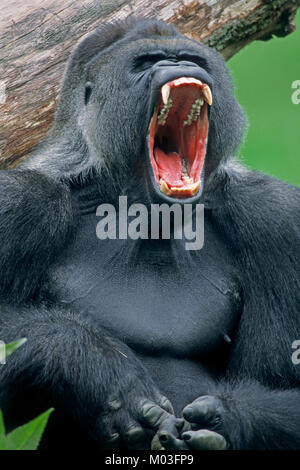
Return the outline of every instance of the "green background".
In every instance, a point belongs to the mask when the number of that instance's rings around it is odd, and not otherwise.
[[[285,38],[274,38],[268,42],[256,41],[243,49],[231,59],[227,63],[233,75],[236,88],[236,96],[246,112],[249,122],[249,128],[245,143],[241,149],[240,157],[250,168],[257,169],[298,186],[300,186],[300,160],[299,156],[300,142],[300,106],[292,103],[291,97],[294,90],[291,86],[295,80],[300,80],[300,9],[296,19],[298,30]]]

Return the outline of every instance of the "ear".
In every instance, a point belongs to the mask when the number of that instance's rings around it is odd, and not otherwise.
[[[132,22],[128,20],[111,24],[104,24],[102,25],[79,41],[72,54],[68,62],[64,77],[57,109],[56,113],[55,124],[59,132],[64,124],[71,121],[76,125],[79,113],[81,108],[78,105],[78,99],[83,105],[84,97],[86,98],[85,105],[91,97],[92,87],[86,86],[86,72],[88,64],[91,61],[101,52],[115,42],[123,38]]]
[[[88,81],[85,86],[85,104],[86,106],[89,102],[92,94],[93,88],[93,83]]]

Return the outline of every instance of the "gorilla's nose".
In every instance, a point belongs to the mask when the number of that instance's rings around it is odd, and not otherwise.
[[[178,67],[183,66],[190,67],[194,67],[198,68],[198,65],[193,62],[187,61],[178,61],[175,59],[165,59],[167,60],[163,60],[156,62],[156,63],[153,67],[153,69],[154,71],[160,68],[161,67]]]
[[[157,62],[153,65],[151,70],[152,78],[152,86],[156,89],[160,89],[162,85],[177,78],[184,77],[193,77],[205,82],[206,83],[210,83],[209,77],[206,71],[204,70],[195,63],[188,61],[178,61],[170,59],[166,59]]]

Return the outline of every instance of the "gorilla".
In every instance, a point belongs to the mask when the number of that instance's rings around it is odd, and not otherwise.
[[[53,128],[27,159],[15,169],[0,171],[0,338],[7,343],[25,336],[29,340],[0,369],[0,404],[8,429],[13,429],[53,405],[55,409],[39,449],[73,448],[77,443],[84,449],[200,450],[205,449],[300,449],[300,367],[292,361],[293,344],[300,336],[300,287],[299,278],[300,192],[297,188],[243,166],[234,158],[244,136],[246,118],[234,97],[231,77],[219,53],[177,32],[173,26],[155,20],[129,19],[101,26],[80,41],[67,64]],[[155,209],[162,221],[162,207],[170,209],[170,237],[164,237],[161,225],[155,238],[144,231],[139,236],[97,237],[97,227],[101,219],[109,234],[108,207],[114,207],[118,216],[120,195],[129,203]],[[181,209],[189,205],[194,213],[203,206],[204,248],[186,250],[186,237],[175,237],[175,207]],[[254,87],[259,86],[259,73]]]

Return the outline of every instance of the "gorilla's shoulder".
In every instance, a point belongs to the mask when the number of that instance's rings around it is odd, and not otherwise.
[[[231,162],[219,170],[218,179],[218,188],[216,192],[217,203],[212,213],[222,231],[226,233],[233,243],[250,249],[258,249],[263,247],[271,253],[280,248],[289,250],[293,248],[296,254],[300,238],[300,189],[292,185],[258,171],[250,170],[236,162]]]
[[[274,224],[278,225],[285,221],[288,222],[298,223],[300,229],[300,189],[297,187],[274,177],[254,170],[247,170],[243,179],[235,186],[234,190],[243,195],[242,202],[249,205],[250,213],[254,211],[263,215],[265,221],[272,219]]]
[[[249,214],[257,213],[263,214],[267,219],[277,217],[288,219],[295,219],[295,217],[300,215],[300,188],[269,175],[260,172],[255,170],[250,170],[244,166],[238,163],[233,161],[223,169],[223,186],[228,195],[228,199],[232,198],[232,203],[237,205]]]
[[[22,301],[37,291],[42,277],[53,260],[70,241],[74,230],[74,211],[68,185],[60,181],[56,181],[42,173],[31,170],[19,170],[4,170],[0,172],[0,296]]]

